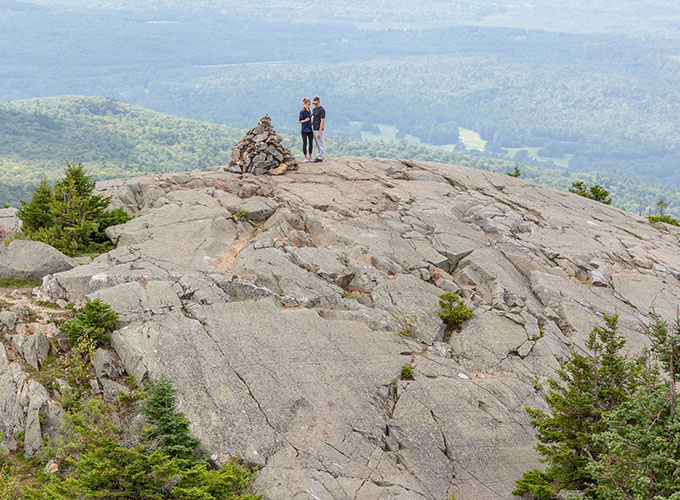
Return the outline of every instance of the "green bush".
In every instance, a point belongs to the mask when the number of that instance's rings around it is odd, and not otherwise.
[[[609,191],[598,184],[588,187],[583,181],[573,182],[569,191],[573,193],[602,203],[607,205],[611,205],[612,200],[611,200]]]
[[[65,177],[56,183],[53,189],[44,177],[33,191],[31,202],[21,201],[22,206],[17,215],[22,221],[22,233],[16,237],[44,242],[69,255],[105,250],[111,246],[103,231],[108,227],[131,219],[121,208],[107,212],[106,208],[110,202],[110,198],[92,194],[95,188],[95,183],[86,173],[82,164],[73,165],[67,162]]]
[[[246,466],[233,461],[218,469],[208,469],[206,464],[173,456],[165,446],[156,447],[156,436],[139,436],[143,442],[133,447],[124,446],[119,440],[124,433],[120,426],[120,415],[114,412],[114,407],[100,400],[90,400],[74,413],[66,414],[61,436],[47,445],[48,455],[58,461],[59,472],[44,478],[46,484],[25,489],[25,500],[117,499],[128,500],[258,500],[261,496],[244,493],[250,484],[251,473]],[[187,429],[186,418],[175,410],[174,390],[167,379],[152,384],[145,407],[152,415],[150,420],[179,423],[179,430],[167,429],[169,434],[184,439]],[[195,439],[188,447],[200,444]]]
[[[118,324],[118,316],[109,305],[105,304],[98,299],[88,303],[84,306],[83,310],[76,314],[76,318],[61,325],[61,331],[67,334],[71,345],[75,346],[85,339],[93,341],[96,348],[107,343],[111,332],[115,329]]]
[[[473,310],[467,307],[462,299],[456,294],[448,292],[441,295],[439,301],[440,309],[437,313],[447,326],[451,327],[459,325],[469,318],[474,314]]]
[[[18,494],[18,488],[16,480],[9,464],[5,462],[0,465],[0,500],[11,500],[19,497]]]
[[[413,369],[411,365],[410,364],[406,364],[401,367],[401,375],[402,379],[413,379]]]
[[[680,222],[676,219],[668,215],[650,215],[646,217],[650,223],[655,224],[653,223],[661,222],[676,226],[680,226]]]

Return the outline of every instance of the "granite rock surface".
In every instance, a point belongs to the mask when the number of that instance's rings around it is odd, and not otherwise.
[[[136,218],[107,232],[119,247],[87,264],[46,277],[38,294],[43,300],[77,302],[99,298],[112,305],[122,319],[110,342],[126,372],[140,379],[166,374],[175,382],[181,407],[207,452],[222,463],[238,455],[259,466],[253,487],[267,499],[451,499],[510,499],[515,480],[527,469],[541,466],[525,407],[543,408],[544,382],[575,351],[583,350],[586,334],[608,314],[616,313],[631,354],[645,346],[650,309],[672,319],[680,299],[679,229],[652,225],[644,219],[594,201],[507,176],[450,165],[393,160],[346,158],[305,165],[284,176],[238,175],[215,169],[101,182],[97,187]],[[475,312],[459,331],[447,331],[437,314],[439,294],[456,291]],[[401,380],[400,371],[406,363],[414,368],[413,380]]]

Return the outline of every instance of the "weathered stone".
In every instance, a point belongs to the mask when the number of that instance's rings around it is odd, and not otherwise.
[[[105,378],[101,380],[102,388],[102,397],[104,401],[111,402],[118,400],[119,396],[119,393],[128,394],[130,392],[128,388],[114,381]]]
[[[252,173],[256,175],[262,175],[268,173],[275,175],[283,175],[289,167],[295,166],[296,162],[289,150],[280,144],[280,136],[272,129],[270,117],[267,115],[260,120],[257,126],[249,131],[243,139],[236,144],[232,150],[232,158],[227,168],[227,172],[244,173]]]
[[[321,248],[304,247],[300,248],[292,247],[289,251],[294,263],[319,276],[327,281],[335,284],[344,289],[348,286],[355,274],[348,268],[341,255],[331,250]]]
[[[103,382],[104,378],[115,379],[124,374],[124,370],[118,360],[107,349],[99,348],[95,351],[92,362],[94,367],[96,376]]]
[[[14,313],[16,315],[17,321],[21,321],[26,319],[29,315],[29,311],[23,306],[19,304],[15,304],[11,306],[10,307],[10,311]]]
[[[57,330],[54,336],[57,343],[57,345],[62,351],[66,351],[70,348],[70,344],[69,342],[68,335],[64,332],[60,330]]]
[[[0,332],[14,330],[17,320],[17,314],[12,311],[0,311]]]
[[[99,394],[102,392],[101,387],[97,379],[96,378],[94,379],[90,379],[88,382],[90,389],[93,394]]]
[[[7,247],[0,245],[0,278],[32,279],[41,278],[47,275],[67,270],[77,266],[76,262],[52,247],[41,242],[25,240],[15,240]]]
[[[98,299],[112,307],[119,317],[120,324],[123,325],[139,317],[141,313],[146,313],[146,318],[161,314],[175,308],[181,308],[182,304],[172,287],[172,283],[168,281],[150,281],[148,282],[140,282],[126,283],[97,291],[86,296],[87,301],[92,301]]]
[[[50,345],[44,333],[40,332],[29,336],[23,344],[22,351],[23,356],[27,363],[37,369],[40,369],[43,363],[47,358],[49,353]]]
[[[0,241],[13,236],[21,229],[22,222],[17,215],[18,209],[10,207],[11,208],[0,209]]]
[[[444,325],[437,313],[439,309],[438,301],[441,290],[411,275],[400,274],[396,276],[388,278],[371,292],[371,296],[375,306],[388,311],[399,317],[408,316],[415,316],[416,338],[430,342],[441,339],[444,331]]]
[[[41,428],[41,413],[46,410],[49,399],[49,395],[43,386],[33,380],[29,380],[27,390],[28,407],[26,413],[24,444],[24,455],[29,458],[33,458],[41,448],[43,434]]]
[[[265,220],[273,214],[276,207],[276,204],[269,200],[259,197],[251,197],[241,202],[238,207],[233,211],[241,218],[246,220],[259,221]]]
[[[272,174],[275,175],[280,175],[285,174],[287,170],[287,166],[285,163],[281,163],[277,168],[273,170]]]

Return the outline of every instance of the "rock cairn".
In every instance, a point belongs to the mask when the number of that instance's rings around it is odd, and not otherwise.
[[[257,175],[268,173],[278,176],[288,170],[293,170],[297,168],[297,161],[288,149],[281,145],[281,138],[272,127],[270,117],[266,114],[253,129],[249,130],[245,137],[232,148],[232,158],[228,167],[228,172],[241,173],[253,173]]]

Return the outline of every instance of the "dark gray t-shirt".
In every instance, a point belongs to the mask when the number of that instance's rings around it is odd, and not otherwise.
[[[314,108],[312,114],[312,122],[313,130],[318,131],[321,125],[321,119],[325,119],[326,116],[325,109],[321,106]]]

